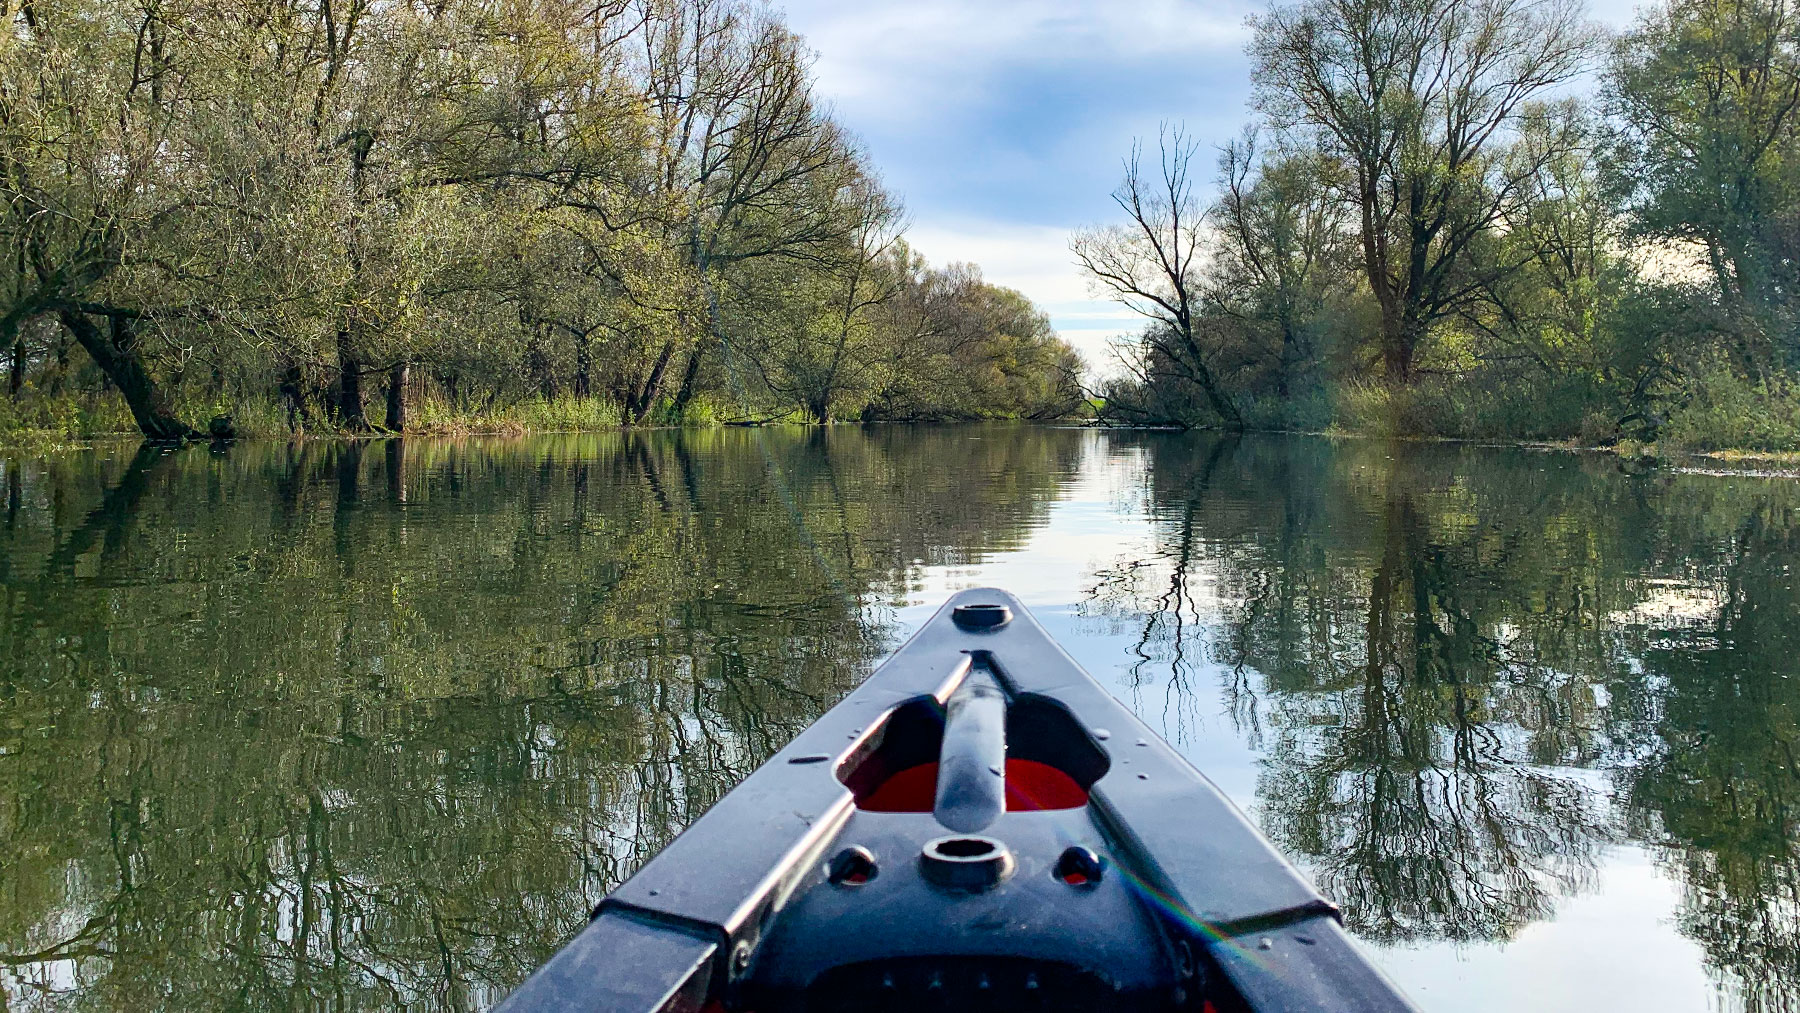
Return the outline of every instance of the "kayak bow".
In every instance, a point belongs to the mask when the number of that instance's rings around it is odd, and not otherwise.
[[[572,1010],[793,1013],[862,1010],[1385,1011],[1414,1009],[1345,936],[1335,908],[1271,847],[1220,791],[1078,667],[1010,593],[983,588],[959,593],[867,681],[745,780],[598,906],[589,925],[500,1007],[508,1013]]]

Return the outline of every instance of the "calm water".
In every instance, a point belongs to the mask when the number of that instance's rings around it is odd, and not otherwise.
[[[964,428],[690,433],[135,453],[128,447],[4,461],[0,548],[0,1008],[191,1010],[487,1007],[574,931],[597,898],[856,682],[954,588],[995,582],[1019,592],[1079,660],[1218,781],[1337,902],[1377,959],[1430,1011],[1800,1010],[1800,484],[1788,479],[1623,473],[1612,460],[1566,454],[1319,440]]]

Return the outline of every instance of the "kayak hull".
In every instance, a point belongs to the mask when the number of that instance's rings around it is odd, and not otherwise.
[[[502,1004],[502,1010],[760,1011],[1019,1009],[1382,1011],[1414,1008],[1344,936],[1334,907],[1273,849],[1221,792],[1082,670],[1011,595],[995,588],[959,592],[869,679],[750,776],[600,904],[587,928]]]

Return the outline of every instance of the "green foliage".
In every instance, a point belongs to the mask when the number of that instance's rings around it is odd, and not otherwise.
[[[1512,376],[1488,374],[1447,380],[1432,377],[1404,386],[1375,382],[1350,383],[1338,391],[1331,427],[1337,430],[1386,436],[1490,439],[1563,440],[1592,432],[1591,412],[1606,402],[1606,394],[1581,377]]]
[[[1118,202],[1136,224],[1088,233],[1075,250],[1098,282],[1152,318],[1120,374],[1103,383],[1105,420],[1130,424],[1336,430],[1407,436],[1656,443],[1700,449],[1788,450],[1800,444],[1792,391],[1800,378],[1800,21],[1786,0],[1670,0],[1644,11],[1635,29],[1615,39],[1604,83],[1604,113],[1546,87],[1577,70],[1596,39],[1571,2],[1522,5],[1514,0],[1332,3],[1296,0],[1253,20],[1259,124],[1222,150],[1208,256],[1164,279],[1136,243],[1162,235],[1161,189],[1140,187],[1134,160]],[[1186,164],[1165,150],[1164,190],[1187,194]]]
[[[1721,450],[1800,451],[1800,392],[1787,385],[1779,387],[1746,379],[1727,367],[1717,365],[1690,379],[1687,401],[1671,412],[1660,442],[1679,449],[1702,451]]]
[[[756,0],[670,0],[666,3],[455,0],[423,6],[355,3],[334,17],[309,0],[75,0],[0,8],[0,347],[8,380],[109,379],[146,435],[183,435],[223,408],[250,421],[245,431],[361,432],[417,424],[463,430],[737,421],[809,413],[821,421],[863,414],[893,379],[897,346],[916,336],[886,310],[918,263],[890,257],[901,213],[855,144],[814,98],[805,43]],[[1012,415],[1040,408],[1069,352],[1003,366],[1006,383],[934,412]]]
[[[1315,389],[1285,397],[1266,396],[1249,399],[1241,405],[1246,426],[1256,430],[1318,432],[1334,428],[1334,399],[1330,393],[1322,389]]]
[[[472,411],[462,409],[440,398],[427,398],[416,406],[416,432],[452,434],[492,433],[497,434],[589,432],[618,428],[623,420],[620,405],[605,398],[584,398],[562,395],[554,397],[537,396],[503,406]]]
[[[0,441],[11,444],[94,438],[135,433],[136,429],[130,415],[116,397],[69,394],[42,395],[28,387],[19,398],[0,397]]]

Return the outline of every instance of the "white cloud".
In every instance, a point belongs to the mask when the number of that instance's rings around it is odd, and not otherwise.
[[[822,92],[853,111],[852,120],[929,118],[944,111],[943,101],[980,104],[986,81],[1024,67],[1095,61],[1102,63],[1166,58],[1195,59],[1221,52],[1237,57],[1247,36],[1243,21],[1250,8],[1236,2],[1203,4],[1186,0],[1149,0],[1139,3],[1095,3],[1078,0],[995,0],[974,5],[960,0],[928,0],[891,6],[871,3],[844,4],[841,0],[791,0],[786,6],[789,22],[804,34],[818,56],[817,73]]]
[[[1042,304],[1087,301],[1086,282],[1069,253],[1070,230],[1058,226],[960,219],[950,222],[921,221],[908,230],[907,241],[938,266],[959,260],[979,264],[988,280],[1018,289]]]

